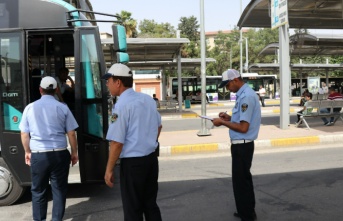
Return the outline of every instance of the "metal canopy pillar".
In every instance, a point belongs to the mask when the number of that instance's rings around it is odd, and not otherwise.
[[[290,122],[290,106],[289,102],[290,96],[290,74],[291,76],[290,68],[289,45],[289,41],[288,24],[279,27],[279,42],[281,42],[280,49],[280,55],[281,60],[280,65],[280,129],[288,129]]]
[[[177,65],[178,87],[178,95],[177,95],[179,107],[179,112],[182,112],[182,98],[183,100],[182,91],[182,84],[181,67],[181,48],[178,53],[177,61]],[[177,30],[177,38],[180,38],[180,30]]]
[[[328,68],[324,69],[326,70],[326,86],[329,87],[329,73],[327,72],[329,72]]]
[[[303,83],[302,82],[302,76],[303,78],[302,73],[302,69],[300,69],[299,72],[300,84],[299,82],[300,90],[299,89],[300,93],[299,96],[301,97],[303,92],[302,87]]]
[[[162,88],[161,86],[162,90],[162,98],[160,99],[165,100],[166,100],[167,95],[166,92],[166,84],[167,86],[166,82],[166,78],[167,79],[165,75],[166,71],[165,70],[165,66],[163,66],[161,76],[162,74]]]
[[[204,0],[200,0],[200,31],[201,51],[201,115],[206,115],[206,60],[205,62],[206,56],[205,36],[204,15]],[[210,131],[208,130],[206,126],[207,120],[202,118],[201,121],[201,128],[197,134],[199,136],[207,136],[211,135]]]

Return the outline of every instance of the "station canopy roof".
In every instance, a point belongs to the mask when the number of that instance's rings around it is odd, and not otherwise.
[[[127,52],[130,58],[130,62],[127,64],[130,68],[139,69],[152,69],[173,68],[177,68],[177,57],[181,49],[185,44],[189,44],[191,42],[186,38],[127,38]],[[102,46],[105,58],[106,63],[110,66],[113,62],[113,38],[107,38],[105,39],[101,39]],[[199,66],[201,62],[201,58],[189,59],[181,58],[181,65],[182,69],[191,69]],[[215,59],[207,58],[205,62],[215,62]]]
[[[328,55],[343,55],[343,35],[339,34],[295,34],[290,37],[290,51],[291,55],[307,56]],[[279,43],[271,43],[264,48],[258,55],[277,55],[277,49],[279,49]]]
[[[322,71],[342,70],[343,70],[343,64],[291,64],[291,67],[292,71],[299,72],[299,71],[303,72]],[[278,71],[279,67],[279,63],[258,63],[254,64],[249,65],[249,71],[252,72],[263,71],[274,72]]]
[[[343,29],[343,0],[288,0],[288,10],[289,28],[315,29]],[[245,9],[240,18],[237,25],[241,28],[244,27],[271,28],[271,19],[270,15],[271,11],[270,6],[271,8],[270,0],[251,0]]]

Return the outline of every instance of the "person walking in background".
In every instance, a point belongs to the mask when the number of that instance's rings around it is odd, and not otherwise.
[[[342,94],[336,92],[334,87],[330,87],[329,92],[328,100],[342,100],[343,98]],[[320,119],[322,119],[324,123],[324,125],[329,126],[334,125],[334,117],[331,117],[329,122],[327,119],[327,118],[324,117]],[[325,108],[321,108],[323,109],[320,109],[320,113],[330,113],[330,109]],[[340,112],[342,108],[335,108],[334,107],[333,112]]]
[[[231,116],[224,112],[219,113],[219,118],[214,118],[212,121],[214,126],[225,126],[229,128],[229,132],[231,143],[232,169],[232,182],[237,212],[234,213],[234,216],[241,218],[242,221],[251,221],[257,219],[255,211],[255,197],[252,176],[250,170],[254,152],[254,142],[257,138],[261,122],[261,109],[258,98],[253,90],[243,81],[239,72],[233,69],[230,69],[222,74],[222,81],[219,87],[221,88],[225,86],[227,90],[231,91],[236,93],[236,102]]]
[[[261,104],[264,108],[265,107],[265,103],[264,103],[266,92],[265,88],[261,85],[259,87],[259,98],[261,102]]]
[[[153,99],[154,99],[156,103],[156,107],[159,108],[160,108],[160,104],[159,100],[156,96],[156,94],[153,94]]]
[[[301,115],[305,115],[311,112],[312,112],[313,109],[312,108],[308,108],[308,103],[309,105],[308,100],[309,102],[312,98],[312,93],[308,92],[306,92],[305,94],[304,92],[304,97],[306,101],[305,100],[303,109],[297,112],[297,121],[295,122],[296,126],[300,121],[300,117]]]
[[[78,162],[77,143],[75,130],[78,125],[72,114],[66,105],[59,102],[54,98],[57,87],[57,82],[53,77],[47,76],[42,79],[40,85],[39,89],[42,96],[39,100],[29,104],[24,110],[22,118],[19,127],[21,131],[21,139],[25,152],[25,163],[31,167],[31,172],[32,184],[31,188],[32,196],[32,202],[33,220],[46,220],[48,201],[48,186],[50,180],[53,198],[52,220],[62,220],[65,210],[66,199],[68,183],[69,165],[74,165]],[[71,147],[71,155],[67,148],[67,144],[66,133]]]
[[[111,121],[106,138],[110,143],[109,155],[105,174],[104,178],[107,185],[112,188],[114,184],[114,168],[117,160],[120,158],[120,185],[125,221],[134,221],[143,220],[143,213],[146,221],[158,221],[162,220],[160,210],[156,202],[158,190],[158,160],[155,152],[158,145],[157,141],[162,128],[161,121],[161,117],[157,110],[155,101],[148,95],[136,92],[132,89],[133,81],[132,71],[126,65],[120,64],[114,64],[102,78],[106,80],[109,91],[112,96],[120,96],[119,100],[112,111]]]

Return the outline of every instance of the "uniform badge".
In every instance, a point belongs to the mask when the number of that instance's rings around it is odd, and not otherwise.
[[[244,103],[241,105],[241,111],[244,112],[248,109],[248,104]]]
[[[110,119],[112,124],[114,122],[117,120],[118,116],[118,114],[114,113],[113,113]]]

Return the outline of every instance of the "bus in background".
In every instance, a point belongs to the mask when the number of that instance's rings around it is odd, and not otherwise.
[[[0,90],[0,206],[10,205],[17,201],[24,192],[26,187],[31,185],[30,167],[25,164],[24,158],[25,154],[21,141],[19,126],[23,111],[26,105],[40,98],[39,85],[42,77],[47,76],[55,77],[61,67],[69,67],[74,72],[75,82],[75,93],[68,104],[78,123],[77,135],[79,162],[78,166],[70,171],[69,182],[94,183],[103,181],[108,155],[108,142],[104,139],[108,126],[108,103],[107,99],[108,93],[105,84],[101,79],[106,69],[98,27],[92,25],[83,13],[91,13],[111,16],[110,22],[117,24],[121,22],[119,17],[105,14],[80,10],[61,0],[1,0],[0,9],[2,16],[0,22],[0,81],[1,85]],[[120,58],[128,60],[128,56],[125,57],[126,43],[125,28],[120,25],[113,25],[114,51],[117,51],[117,62],[121,62]],[[124,38],[125,44],[120,44]]]
[[[255,91],[259,91],[259,86],[262,85],[265,89],[267,98],[278,98],[279,94],[279,85],[277,77],[277,75],[260,75],[257,73],[242,73],[242,77],[245,83],[246,83]]]
[[[258,91],[259,89],[259,85],[263,85],[266,90],[266,95],[270,98],[276,98],[278,93],[279,86],[277,80],[277,75],[259,75],[256,73],[242,73],[242,78],[253,90]],[[207,98],[209,102],[216,102],[219,100],[226,100],[230,99],[230,92],[223,88],[218,88],[221,81],[221,76],[206,76],[206,92]],[[201,88],[201,78],[193,76],[194,77],[182,77],[182,93],[183,99],[189,98],[193,102],[201,102],[201,98],[200,94]],[[168,84],[168,96],[173,99],[176,97],[178,90],[178,81],[177,77],[170,77]]]
[[[187,98],[192,102],[201,102],[201,79],[202,78],[193,76],[191,77],[182,77],[182,94],[183,100]],[[218,85],[220,84],[221,80],[221,76],[206,76],[206,92],[207,100],[210,102],[217,102],[218,100]],[[168,87],[167,91],[168,96],[174,99],[177,97],[178,89],[178,78],[176,77],[170,77],[168,83]]]

